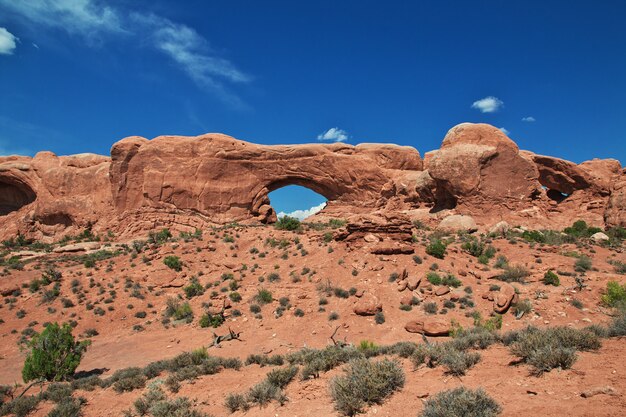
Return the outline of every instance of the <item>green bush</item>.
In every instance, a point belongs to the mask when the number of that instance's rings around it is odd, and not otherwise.
[[[454,389],[441,392],[436,395],[425,403],[424,409],[419,417],[494,417],[500,414],[502,410],[501,406],[494,400],[481,388],[474,390],[463,387],[459,387]]]
[[[426,253],[429,255],[439,259],[444,259],[446,250],[446,245],[440,240],[435,240],[426,246]]]
[[[428,272],[426,276],[426,278],[431,284],[436,285],[441,285],[442,281],[441,277],[437,273],[433,272]]]
[[[580,256],[575,262],[574,266],[574,270],[577,272],[583,273],[591,269],[592,267],[592,259],[584,255]]]
[[[223,316],[219,315],[218,314],[214,315],[207,313],[200,317],[199,324],[201,328],[204,328],[211,327],[216,328],[220,326],[224,323],[224,319]]]
[[[193,312],[188,302],[182,303],[177,299],[173,298],[169,298],[166,303],[165,316],[174,318],[174,320],[184,320],[188,323],[192,321],[193,317]]]
[[[547,285],[559,286],[560,284],[560,280],[558,275],[551,270],[549,270],[544,274],[543,281],[544,284]]]
[[[279,218],[275,225],[276,229],[293,231],[301,229],[301,221],[296,218],[288,216],[284,216]]]
[[[362,411],[365,406],[379,404],[404,386],[405,378],[403,370],[397,362],[386,359],[376,362],[363,358],[351,360],[344,375],[333,378],[330,384],[331,395],[335,403],[335,408],[344,415],[352,416]]]
[[[530,275],[530,272],[524,267],[520,265],[516,265],[512,266],[507,265],[502,273],[498,277],[501,281],[508,282],[515,282],[524,283],[526,278]]]
[[[272,293],[268,290],[264,289],[260,289],[255,297],[255,299],[258,303],[262,305],[272,303],[273,299]]]
[[[193,277],[189,285],[183,288],[184,291],[187,297],[188,298],[192,298],[204,294],[204,287],[200,283],[197,278]]]
[[[164,264],[171,269],[176,270],[174,271],[180,272],[182,269],[182,262],[178,256],[177,256],[169,255],[171,256],[166,256],[164,259]]]
[[[622,306],[626,307],[626,284],[622,285],[615,281],[608,281],[606,291],[602,297],[602,301],[604,305],[611,307],[615,307]]]
[[[72,334],[72,328],[70,324],[66,323],[61,326],[57,323],[52,323],[45,327],[41,334],[36,334],[28,343],[30,350],[26,358],[22,372],[22,376],[25,382],[38,379],[50,381],[58,381],[63,380],[72,375],[80,363],[83,354],[88,346],[88,342],[76,342]]]
[[[558,327],[543,329],[530,326],[522,330],[509,332],[503,336],[504,343],[510,347],[511,353],[521,358],[521,360],[531,366],[533,375],[540,375],[555,368],[568,369],[572,366],[576,359],[576,350],[586,351],[600,349],[600,338],[593,332],[586,329],[580,330],[567,327]]]

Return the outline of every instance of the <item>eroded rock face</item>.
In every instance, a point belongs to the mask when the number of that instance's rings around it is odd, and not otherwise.
[[[408,253],[398,241],[411,241],[413,225],[410,219],[417,218],[433,227],[446,217],[451,221],[453,215],[472,216],[478,229],[486,230],[499,221],[528,227],[557,229],[571,225],[573,220],[582,219],[595,226],[626,226],[626,176],[618,161],[596,159],[579,164],[518,149],[517,145],[498,129],[490,125],[463,123],[451,129],[444,138],[441,149],[426,153],[423,161],[415,148],[380,144],[323,144],[266,146],[249,143],[221,134],[209,134],[196,137],[163,136],[150,140],[140,137],[128,137],[113,145],[110,157],[87,154],[59,157],[49,152],[41,152],[34,157],[0,157],[0,238],[12,237],[19,232],[35,238],[52,238],[91,227],[96,232],[114,231],[118,236],[145,235],[146,231],[161,227],[183,231],[236,221],[247,223],[276,221],[276,214],[269,201],[268,192],[292,184],[308,187],[330,200],[318,218],[344,218],[348,225],[335,233],[335,238],[385,248],[381,253]],[[379,242],[370,242],[374,235]]]
[[[90,154],[84,154],[59,157],[50,152],[40,152],[34,158],[24,157],[0,157],[0,217],[1,235],[6,237],[13,236],[19,232],[39,238],[50,236],[69,230],[78,231],[96,224],[104,219],[114,219],[111,196],[109,176],[110,159],[106,157]]]

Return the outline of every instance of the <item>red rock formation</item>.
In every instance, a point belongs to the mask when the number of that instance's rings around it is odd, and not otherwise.
[[[235,221],[246,222],[270,222],[276,219],[269,201],[268,192],[292,184],[305,186],[325,196],[330,202],[319,216],[340,217],[348,220],[348,226],[334,237],[364,243],[365,236],[374,235],[382,247],[398,247],[385,240],[410,240],[412,213],[421,213],[422,218],[434,225],[447,216],[456,214],[472,216],[479,228],[485,230],[504,219],[510,224],[557,229],[570,225],[575,219],[583,219],[596,226],[626,225],[626,177],[618,161],[597,159],[580,164],[519,150],[516,144],[498,129],[490,125],[464,123],[451,129],[444,138],[441,149],[426,154],[424,162],[415,148],[392,145],[363,144],[355,146],[341,143],[327,144],[264,146],[241,141],[225,135],[211,134],[195,137],[164,136],[149,140],[139,137],[129,137],[113,145],[110,158],[96,155],[57,156],[43,151],[34,157],[0,157],[0,238],[7,238],[19,232],[38,238],[76,232],[90,226],[98,232],[110,230],[123,235],[133,236],[161,226],[187,230]]]

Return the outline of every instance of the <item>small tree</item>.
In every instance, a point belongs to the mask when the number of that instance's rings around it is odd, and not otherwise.
[[[281,216],[275,224],[276,229],[293,231],[301,229],[301,221],[296,218],[288,216]]]
[[[29,343],[30,351],[26,358],[22,372],[23,380],[27,382],[34,380],[58,381],[66,379],[69,376],[73,375],[81,360],[83,354],[89,344],[89,341],[76,342],[72,334],[72,328],[67,322],[61,326],[57,323],[52,323],[47,326],[41,334],[35,335]]]

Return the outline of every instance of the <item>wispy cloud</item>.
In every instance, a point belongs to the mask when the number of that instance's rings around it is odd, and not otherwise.
[[[0,4],[6,9],[19,15],[36,24],[63,30],[71,34],[81,35],[90,41],[97,40],[103,33],[112,32],[124,32],[121,21],[120,13],[112,7],[104,5],[92,0],[32,0],[26,1],[0,0]]]
[[[532,116],[526,116],[528,117],[523,117],[521,120],[525,122],[534,122],[537,120]]]
[[[35,24],[64,31],[72,35],[80,36],[90,45],[102,43],[108,35],[125,35],[129,37],[147,38],[148,42],[137,42],[141,45],[147,45],[162,53],[169,58],[200,87],[214,93],[221,99],[236,106],[243,107],[241,100],[226,87],[224,83],[243,83],[251,81],[251,77],[239,70],[235,65],[212,50],[208,41],[192,28],[172,21],[164,17],[149,13],[142,13],[103,4],[95,0],[32,0],[28,1],[0,0],[0,6]]]
[[[292,212],[288,213],[282,212],[282,211],[277,214],[277,217],[280,218],[286,216],[293,217],[298,219],[303,220],[321,211],[325,207],[327,203],[323,201],[323,203],[305,210],[296,210]]]
[[[9,55],[13,54],[16,47],[16,43],[19,39],[14,35],[7,30],[6,28],[0,27],[0,54]]]
[[[339,127],[333,127],[324,132],[317,136],[318,141],[328,141],[341,142],[345,141],[349,139],[349,137],[346,131],[338,128]]]
[[[504,134],[508,136],[509,134],[510,136],[510,131],[503,127],[500,127],[499,130],[501,130]]]
[[[471,105],[471,108],[477,109],[483,113],[492,113],[497,111],[504,106],[503,101],[493,96],[489,96],[476,101]]]

